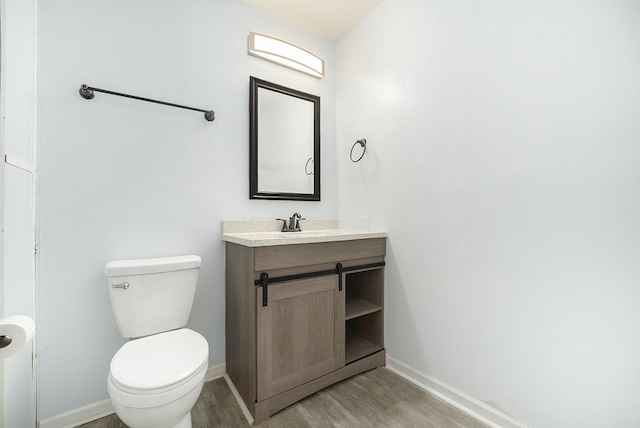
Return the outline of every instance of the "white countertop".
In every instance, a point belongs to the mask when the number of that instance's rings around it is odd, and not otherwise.
[[[279,232],[283,222],[272,220],[249,220],[247,221],[223,221],[223,229],[222,240],[250,247],[257,247],[283,245],[330,242],[377,238],[387,238],[387,232],[359,231],[339,229],[337,220],[300,220],[301,232]]]

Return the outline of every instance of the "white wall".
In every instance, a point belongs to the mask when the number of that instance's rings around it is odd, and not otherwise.
[[[8,161],[4,170],[4,195],[5,213],[3,226],[4,232],[4,268],[1,273],[4,281],[4,316],[23,315],[34,317],[34,178],[33,168],[34,148],[34,92],[35,34],[34,27],[35,7],[32,1],[5,1],[3,5],[4,42],[3,46],[4,76],[4,150],[0,162],[4,162],[6,153]],[[35,425],[35,383],[32,369],[33,341],[17,354],[1,362],[4,366],[4,410],[1,417],[5,427],[27,427]]]
[[[360,215],[369,215],[370,229],[385,229],[390,233],[386,283],[386,342],[389,356],[479,399],[492,402],[521,421],[536,427],[636,427],[640,425],[640,164],[640,6],[637,1],[483,1],[387,0],[337,45],[337,83],[339,218],[342,226],[358,227]],[[361,136],[368,139],[367,155],[357,165],[348,160],[350,146]]]
[[[108,398],[106,382],[110,359],[122,343],[111,313],[103,267],[110,260],[196,253],[203,258],[196,303],[189,326],[205,335],[210,345],[210,365],[224,362],[224,255],[220,229],[222,219],[277,218],[299,211],[307,218],[336,218],[337,212],[335,149],[334,44],[298,31],[236,0],[142,1],[61,0],[40,2],[40,162],[39,191],[40,237],[39,308],[40,421]],[[249,201],[249,75],[318,95],[322,98],[322,202]],[[247,55],[247,36],[251,30],[291,41],[326,59],[328,77],[319,80]],[[80,97],[77,91],[82,84],[215,110],[216,118],[213,124],[204,120],[203,114],[97,93],[91,102]]]

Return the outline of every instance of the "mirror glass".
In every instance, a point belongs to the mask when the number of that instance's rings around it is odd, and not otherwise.
[[[320,97],[256,78],[251,76],[250,81],[250,199],[275,199],[320,201]]]

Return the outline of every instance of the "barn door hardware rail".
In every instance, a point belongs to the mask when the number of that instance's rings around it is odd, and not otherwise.
[[[160,104],[178,108],[186,109],[201,112],[203,112],[206,120],[212,122],[215,118],[215,112],[212,110],[206,110],[157,100],[137,96],[113,91],[92,87],[85,84],[82,84],[79,91],[80,95],[84,98],[89,100],[95,97],[94,91],[138,100]]]
[[[347,267],[343,267],[342,263],[337,263],[335,269],[325,270],[285,276],[270,278],[267,272],[262,272],[259,279],[254,281],[254,285],[258,287],[262,287],[262,305],[263,307],[268,305],[268,288],[269,284],[322,276],[338,274],[339,291],[342,291],[342,274],[346,272],[380,267],[385,266],[385,262],[378,262],[369,264]]]

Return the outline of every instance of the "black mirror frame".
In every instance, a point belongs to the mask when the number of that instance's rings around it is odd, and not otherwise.
[[[250,199],[294,200],[305,201],[320,201],[320,186],[321,182],[320,171],[320,97],[283,86],[250,76]],[[260,192],[258,189],[258,145],[259,141],[258,130],[258,90],[262,88],[286,95],[291,96],[312,102],[314,106],[314,160],[313,164],[314,186],[314,193],[303,193],[271,192]]]

